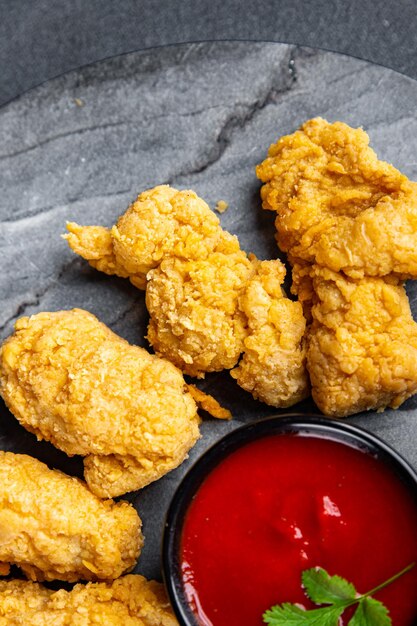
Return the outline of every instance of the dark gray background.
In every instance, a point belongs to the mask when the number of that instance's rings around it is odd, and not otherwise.
[[[0,0],[0,105],[33,86],[65,71],[111,56],[134,50],[172,43],[221,39],[265,40],[295,43],[342,52],[385,65],[417,78],[417,0],[143,0]]]

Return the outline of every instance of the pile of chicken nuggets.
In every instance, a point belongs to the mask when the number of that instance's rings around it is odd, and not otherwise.
[[[179,191],[164,184],[141,194],[112,228],[68,223],[66,239],[71,249],[100,271],[129,279],[139,289],[146,290],[146,304],[150,317],[147,338],[154,354],[124,341],[86,310],[46,312],[17,320],[14,333],[0,347],[0,394],[22,426],[71,456],[83,456],[85,481],[65,475],[26,455],[0,452],[0,573],[7,576],[11,564],[18,565],[29,580],[0,581],[0,624],[78,624],[108,623],[138,626],[173,626],[176,622],[161,584],[127,573],[134,568],[143,544],[140,517],[130,503],[110,499],[150,484],[181,464],[199,437],[199,408],[220,419],[230,419],[230,413],[182,376],[203,378],[206,373],[228,370],[241,388],[259,400],[277,408],[288,408],[311,394],[318,408],[327,416],[342,417],[362,411],[395,408],[417,391],[417,324],[413,321],[403,281],[417,277],[417,185],[390,165],[377,159],[365,131],[315,118],[270,147],[267,158],[257,167],[263,208],[276,212],[276,237],[280,250],[286,253],[292,272],[292,299],[282,290],[286,269],[279,259],[261,260],[241,249],[237,238],[223,229],[216,214],[192,191]],[[70,590],[50,591],[40,581],[89,581]]]

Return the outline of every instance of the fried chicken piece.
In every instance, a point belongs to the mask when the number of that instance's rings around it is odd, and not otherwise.
[[[308,336],[307,365],[310,374],[313,398],[321,411],[327,415],[341,417],[367,410],[382,410],[386,407],[396,408],[417,391],[417,324],[413,321],[407,296],[403,287],[395,278],[385,279],[370,277],[354,280],[327,269],[314,266],[309,270],[314,291],[313,304],[311,311],[313,320]]]
[[[85,478],[91,490],[100,497],[112,497],[143,487],[179,465],[199,437],[199,419],[194,401],[179,370],[170,363],[126,342],[85,310],[76,310],[51,313],[42,313],[17,320],[14,333],[0,348],[0,392],[9,408],[25,428],[41,439],[46,439],[68,454],[84,456]]]
[[[29,456],[0,451],[0,563],[5,564],[17,564],[30,579],[38,581],[59,579],[67,581],[113,579],[134,567],[142,546],[141,522],[134,508],[127,502],[116,503],[111,500],[103,501],[93,494],[82,481],[51,469],[41,462]]]
[[[249,280],[245,292],[240,299],[240,305],[248,320],[249,333],[244,342],[245,351],[239,365],[231,373],[240,386],[268,404],[274,406],[286,407],[307,397],[309,389],[305,368],[306,349],[303,340],[306,324],[301,305],[286,298],[281,286],[285,276],[285,268],[279,260],[258,262],[256,275]]]
[[[235,240],[230,240],[232,250],[228,254],[222,251],[210,253],[207,258],[198,260],[187,260],[175,258],[169,258],[163,261],[158,268],[149,272],[146,294],[146,302],[150,317],[147,337],[157,354],[167,358],[188,375],[201,378],[207,372],[233,368],[243,350],[243,343],[247,333],[246,318],[238,306],[239,297],[253,271],[252,265],[246,256],[235,244]]]
[[[270,148],[268,157],[257,169],[257,175],[265,183],[261,190],[263,207],[277,212],[276,226],[278,245],[288,254],[293,276],[292,292],[297,294],[309,324],[307,335],[307,367],[310,375],[313,399],[324,414],[341,417],[369,409],[382,410],[388,406],[395,408],[417,391],[417,326],[413,320],[402,280],[408,277],[417,277],[417,186],[392,166],[379,160],[368,145],[369,139],[364,130],[351,128],[340,122],[332,124],[318,118],[307,122],[294,134],[284,137]]]
[[[64,235],[73,251],[87,260],[95,268],[108,274],[128,278],[137,288],[146,289],[146,276],[151,269],[158,267],[163,258],[170,257],[194,260],[202,259],[215,250],[218,243],[224,234],[217,216],[212,212],[207,204],[192,191],[179,191],[166,185],[160,185],[139,195],[137,199],[119,219],[116,225],[109,229],[99,226],[80,226],[72,222],[67,224],[69,234]]]
[[[222,230],[218,218],[203,200],[191,191],[178,191],[166,185],[162,185],[141,194],[111,230],[96,226],[81,227],[73,223],[67,225],[70,232],[66,237],[71,248],[99,270],[129,278],[135,286],[146,289],[146,301],[150,316],[148,339],[157,354],[168,359],[188,375],[202,378],[206,372],[233,368],[242,352],[246,320],[238,308],[238,299],[247,279],[253,272],[253,267],[246,254],[241,250],[237,238]]]
[[[411,182],[390,164],[380,161],[370,147],[368,135],[361,129],[354,129],[341,122],[331,124],[319,117],[306,122],[296,133],[283,137],[270,147],[267,159],[257,167],[257,175],[264,184],[261,190],[263,207],[277,212],[276,224],[278,244],[283,251],[287,252],[291,263],[314,263],[356,278],[366,276],[384,276],[394,273],[400,278],[417,278],[417,184]]]
[[[143,287],[146,279],[146,302],[150,315],[150,320],[147,337],[157,354],[167,358],[188,375],[204,378],[205,373],[234,368],[252,331],[248,326],[248,316],[239,303],[248,283],[256,274],[257,262],[240,249],[238,240],[221,228],[218,218],[193,191],[177,191],[167,186],[161,186],[141,194],[111,231],[95,226],[82,227],[72,223],[68,224],[69,233],[66,237],[71,248],[98,269],[129,278],[136,286]],[[238,370],[237,381],[244,389],[253,390],[257,398],[266,402],[278,402],[273,406],[290,406],[306,395],[306,374],[297,369],[292,372],[293,354],[287,363],[281,350],[274,366],[267,371],[274,378],[266,382],[265,359],[273,359],[271,347],[262,362],[256,362],[256,349]],[[272,298],[281,300],[277,308],[285,315],[294,310],[291,303],[285,304],[280,287],[265,303],[270,309]],[[299,335],[299,321],[297,315],[288,319],[287,324],[294,323],[293,338]],[[274,345],[278,347],[279,335],[274,338]],[[302,354],[301,342],[295,351]],[[283,383],[285,387],[270,391]]]
[[[70,591],[63,590],[53,591],[39,584],[20,580],[0,581],[0,626],[52,626],[91,626],[99,624],[110,626],[178,626],[165,593],[163,585],[154,581],[148,581],[140,575],[127,575],[111,583],[98,583],[78,584]]]

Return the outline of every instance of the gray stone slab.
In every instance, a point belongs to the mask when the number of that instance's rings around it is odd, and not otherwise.
[[[144,346],[147,317],[143,294],[126,281],[102,275],[74,256],[59,235],[65,231],[65,220],[111,225],[139,192],[156,184],[169,183],[180,188],[191,187],[213,207],[220,198],[229,202],[229,209],[220,217],[224,227],[238,235],[243,247],[264,259],[277,256],[272,215],[260,209],[259,184],[253,169],[264,157],[269,144],[310,117],[321,115],[332,121],[340,119],[354,126],[363,125],[380,157],[390,161],[412,178],[417,178],[417,83],[393,71],[344,56],[278,44],[220,43],[177,46],[127,55],[76,71],[38,87],[0,110],[0,252],[1,338],[10,334],[16,317],[45,310],[79,307],[87,309],[129,341]],[[200,454],[222,435],[242,424],[277,412],[239,389],[227,373],[208,375],[201,388],[212,393],[235,413],[233,423],[205,422],[202,428],[203,436],[181,468],[138,493],[130,495],[144,521],[146,545],[136,570],[154,578],[160,575],[159,547],[164,516],[170,499],[181,477]],[[395,412],[357,416],[351,420],[382,436],[417,467],[416,400],[411,399]],[[70,459],[46,443],[38,444],[1,405],[0,416],[0,448],[33,454],[51,465],[75,474],[81,471],[80,459]],[[408,285],[413,311],[417,313],[417,290],[414,284]],[[302,412],[315,409],[309,400],[293,409]]]

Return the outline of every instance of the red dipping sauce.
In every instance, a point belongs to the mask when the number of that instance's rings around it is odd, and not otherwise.
[[[351,581],[360,593],[367,592],[417,559],[417,504],[410,491],[386,464],[371,455],[347,444],[317,435],[288,433],[266,436],[244,445],[221,461],[207,476],[191,502],[183,525],[180,548],[180,562],[185,595],[201,626],[262,626],[262,613],[273,605],[285,602],[300,603],[306,608],[313,608],[301,586],[301,572],[311,567],[320,566]],[[417,623],[417,566],[374,596],[387,605],[394,626],[412,626]]]

